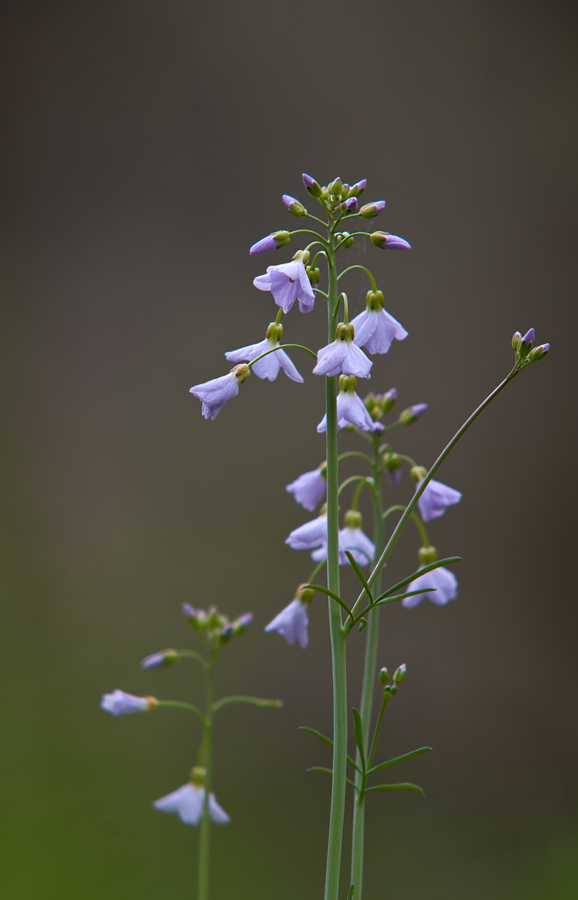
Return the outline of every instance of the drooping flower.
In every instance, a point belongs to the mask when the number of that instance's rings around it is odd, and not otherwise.
[[[205,788],[192,782],[182,786],[173,792],[155,801],[153,805],[156,809],[168,813],[177,813],[184,824],[198,825],[203,816],[205,797]],[[209,813],[211,820],[217,824],[226,824],[231,821],[228,815],[217,802],[214,793],[210,792],[209,797]]]
[[[357,376],[363,378],[369,378],[371,368],[373,364],[354,341],[355,332],[354,323],[347,324],[341,323],[336,328],[336,339],[331,343],[318,351],[317,356],[318,361],[313,370],[313,374],[332,376],[340,374]]]
[[[444,605],[457,596],[457,580],[453,573],[444,567],[440,567],[418,577],[408,585],[407,592],[423,589],[424,592],[404,599],[401,604],[406,608],[411,608],[417,605],[426,597],[438,605]]]
[[[285,350],[279,349],[274,352],[271,352],[252,366],[252,370],[259,378],[274,381],[282,368],[290,379],[302,383],[303,379]],[[265,340],[258,343],[225,353],[226,360],[234,362],[250,362],[262,354],[279,346],[283,331],[283,325],[272,322],[268,327]]]
[[[381,248],[394,249],[411,249],[411,245],[401,237],[381,231],[377,231],[370,235],[371,240],[374,245]]]
[[[228,400],[237,395],[239,390],[239,385],[247,379],[251,370],[246,364],[236,366],[226,375],[192,387],[189,392],[202,401],[202,413],[205,418],[215,419],[218,414]]]
[[[295,500],[307,510],[313,512],[318,504],[324,496],[326,491],[326,466],[325,462],[322,466],[315,470],[307,472],[298,477],[294,482],[286,486],[286,490],[294,496]]]
[[[340,549],[345,559],[345,564],[350,564],[349,559],[345,555],[345,551],[349,551],[355,561],[360,566],[368,566],[372,561],[375,554],[375,545],[364,533],[362,529],[363,521],[361,513],[350,509],[346,514],[345,519],[345,526],[340,532]]]
[[[372,354],[380,354],[387,353],[394,339],[403,340],[408,336],[408,332],[384,309],[384,300],[382,291],[368,291],[366,310],[355,317],[351,323],[355,328],[354,342],[358,347],[365,346],[368,352]]]
[[[427,522],[435,518],[442,516],[448,506],[459,503],[462,497],[462,493],[444,484],[432,479],[427,486],[424,492],[418,501],[418,505],[423,521]]]
[[[265,632],[277,631],[286,641],[291,646],[297,641],[303,650],[308,645],[308,622],[307,607],[315,595],[313,589],[300,587],[291,603],[280,612],[265,628]]]
[[[308,276],[305,269],[305,265],[302,259],[295,259],[290,262],[276,266],[269,266],[265,275],[257,276],[252,283],[261,291],[271,291],[276,304],[282,308],[284,313],[288,313],[297,299],[302,313],[310,312],[314,308],[315,295]]]
[[[307,550],[316,548],[327,541],[327,514],[325,509],[320,516],[300,526],[292,531],[285,541],[292,549],[301,550]]]
[[[287,244],[290,240],[290,232],[282,230],[267,236],[256,243],[250,248],[250,255],[258,255],[270,252]]]
[[[374,422],[362,400],[355,391],[356,385],[355,376],[340,376],[340,391],[337,398],[338,431],[349,425],[353,425],[363,431],[383,431],[384,426],[380,423]],[[321,433],[326,431],[326,414],[317,427],[317,431]]]
[[[139,697],[125,692],[121,690],[116,690],[112,693],[103,695],[100,705],[102,709],[116,716],[132,714],[151,710],[155,709],[158,704],[156,698],[150,696],[144,697]]]

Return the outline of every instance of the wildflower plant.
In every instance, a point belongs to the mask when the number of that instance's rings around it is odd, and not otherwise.
[[[178,708],[192,713],[202,722],[202,735],[195,764],[186,783],[152,804],[157,810],[168,813],[176,813],[184,824],[200,825],[198,876],[198,900],[208,900],[210,849],[210,824],[228,824],[231,818],[220,805],[211,789],[213,780],[213,729],[215,716],[223,707],[240,703],[263,707],[281,707],[281,701],[238,695],[228,696],[215,700],[213,690],[213,671],[222,650],[233,639],[243,634],[252,622],[253,613],[244,613],[232,621],[214,606],[207,610],[194,608],[186,602],[181,607],[185,619],[201,640],[205,650],[205,656],[192,649],[168,649],[148,655],[140,664],[144,670],[168,668],[185,659],[191,659],[203,669],[205,685],[205,711],[190,703],[173,700],[159,700],[153,696],[139,697],[117,690],[102,697],[101,708],[116,716],[152,711],[161,708]]]
[[[289,548],[309,553],[316,565],[308,579],[298,586],[292,599],[266,624],[266,632],[276,632],[291,645],[308,646],[308,615],[316,595],[327,596],[333,679],[333,734],[329,738],[309,726],[303,728],[332,749],[332,767],[312,767],[332,777],[324,900],[338,900],[341,869],[346,790],[354,791],[353,838],[349,900],[361,900],[363,884],[365,810],[368,795],[389,790],[424,791],[410,781],[375,783],[378,773],[430,751],[424,746],[383,762],[374,762],[387,705],[398,693],[406,676],[406,665],[398,665],[391,679],[386,667],[378,668],[379,619],[384,607],[397,602],[410,609],[426,598],[441,606],[457,597],[457,580],[451,568],[461,557],[439,558],[425,527],[461,501],[461,492],[433,478],[446,458],[480,414],[517,375],[547,354],[550,345],[534,346],[534,329],[513,335],[514,363],[508,374],[467,419],[429,468],[393,448],[392,432],[418,423],[428,408],[426,403],[413,404],[394,417],[398,394],[394,387],[360,397],[362,381],[371,379],[374,355],[387,354],[408,338],[407,330],[387,311],[385,295],[369,267],[357,264],[339,268],[342,251],[361,239],[381,250],[409,250],[409,242],[385,231],[345,230],[357,219],[356,229],[383,212],[385,200],[359,204],[367,181],[349,185],[337,178],[325,187],[305,173],[302,178],[307,193],[319,206],[317,216],[300,200],[285,194],[282,199],[286,211],[311,227],[274,231],[249,249],[254,257],[284,249],[296,238],[304,243],[292,256],[255,277],[254,287],[270,294],[278,313],[253,344],[224,353],[235,366],[227,373],[190,389],[201,402],[204,417],[214,419],[252,374],[274,382],[281,369],[295,382],[304,382],[288,351],[303,351],[314,360],[312,373],[325,379],[325,409],[321,411],[317,432],[325,435],[325,459],[285,487],[311,517],[285,538]],[[200,660],[207,677],[207,706],[204,713],[188,705],[115,694],[105,696],[102,706],[117,715],[167,705],[180,705],[193,710],[202,720],[206,731],[191,782],[154,804],[160,809],[178,812],[183,821],[201,822],[208,846],[209,815],[219,823],[229,819],[210,792],[212,716],[228,702],[250,702],[277,706],[277,702],[233,697],[213,702],[209,676],[224,639],[238,631],[238,625],[225,623],[214,609],[206,614],[192,611],[190,617],[208,647],[208,660]],[[319,350],[283,341],[283,315],[309,313],[319,301],[327,306],[328,342]],[[384,568],[409,520],[416,526],[419,543],[417,568],[395,584],[383,584]],[[364,632],[365,652],[361,697],[350,718],[347,706],[346,644],[354,633]],[[350,321],[348,298],[343,289],[344,279],[353,272],[362,271],[369,281],[365,310]],[[386,492],[397,489],[407,468],[414,491],[409,502],[385,504]],[[360,583],[353,597],[345,597],[340,584],[340,566],[350,566]],[[200,900],[206,900],[208,853],[201,841]],[[358,508],[363,490],[371,497],[373,521],[368,529]],[[339,453],[339,433],[351,432],[360,440],[360,448]],[[149,658],[148,666],[169,664],[186,654],[167,651]],[[340,480],[340,464],[360,466],[361,470]],[[380,692],[379,710],[374,717],[375,686]],[[355,749],[350,756],[347,731],[351,730]],[[322,570],[326,571],[326,584],[318,583]]]

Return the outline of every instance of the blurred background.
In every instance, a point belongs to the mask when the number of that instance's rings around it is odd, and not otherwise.
[[[576,239],[576,7],[568,2],[304,2],[103,0],[99,3],[22,1],[5,5],[2,50],[5,145],[3,223],[5,440],[3,446],[4,835],[3,896],[8,900],[195,897],[197,831],[151,809],[151,801],[185,783],[197,749],[197,721],[176,709],[118,720],[98,709],[101,693],[115,689],[182,700],[200,698],[200,676],[192,665],[144,673],[137,662],[152,650],[196,644],[179,613],[181,601],[256,614],[252,630],[228,649],[218,670],[218,693],[243,692],[285,699],[283,711],[229,707],[218,720],[215,789],[233,824],[214,831],[213,898],[321,897],[329,806],[330,780],[304,770],[329,763],[329,752],[297,726],[331,730],[331,688],[326,603],[318,596],[311,609],[310,645],[306,652],[262,631],[312,569],[307,555],[284,546],[285,535],[308,518],[283,487],[324,459],[324,440],[314,429],[323,412],[323,382],[310,376],[310,360],[293,353],[307,383],[250,381],[214,422],[205,422],[189,387],[229,371],[223,352],[262,339],[276,308],[251,282],[268,265],[287,261],[299,243],[268,257],[249,258],[248,246],[274,229],[299,227],[280,202],[285,192],[308,202],[299,175],[369,181],[364,199],[388,199],[377,226],[411,241],[412,253],[382,253],[357,241],[346,258],[372,266],[390,311],[411,335],[374,362],[371,390],[399,389],[399,408],[426,401],[431,408],[417,425],[394,433],[393,447],[428,466],[469,413],[510,370],[512,332],[535,327],[538,342],[551,341],[551,355],[518,378],[465,437],[439,474],[464,500],[430,527],[431,539],[443,556],[459,554],[460,597],[447,607],[389,608],[382,618],[380,665],[408,664],[408,677],[388,714],[379,754],[384,759],[426,744],[435,750],[395,771],[425,787],[427,794],[372,795],[368,808],[367,897],[436,900],[566,900],[578,897],[576,755],[575,427]],[[284,338],[317,348],[325,344],[325,311],[320,301],[311,316],[289,315]],[[416,535],[408,529],[387,577],[398,579],[415,568]],[[364,634],[349,640],[350,705],[358,705]],[[346,285],[354,314],[362,310],[367,284],[354,274]],[[407,474],[392,502],[410,497]],[[348,885],[349,810],[343,883]]]

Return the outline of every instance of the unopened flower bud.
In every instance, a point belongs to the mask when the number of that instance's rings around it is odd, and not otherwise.
[[[438,558],[436,548],[431,545],[427,547],[421,547],[418,552],[418,555],[420,566],[426,566],[436,562]]]
[[[302,604],[310,604],[314,597],[314,590],[311,588],[305,587],[303,585],[299,586],[295,595],[295,599],[300,600]]]
[[[522,334],[518,331],[516,332],[515,332],[512,338],[512,347],[515,351],[516,350],[519,344],[522,339]]]
[[[374,245],[381,248],[394,249],[410,249],[411,245],[401,237],[381,231],[378,231],[370,235],[371,240]]]
[[[288,211],[292,213],[294,216],[299,217],[306,215],[307,211],[305,207],[295,198],[294,198],[289,195],[283,195],[282,198],[283,203]]]
[[[383,395],[382,402],[382,407],[384,414],[390,411],[394,408],[397,399],[398,393],[396,388],[392,388]]]
[[[286,244],[290,242],[290,233],[287,231],[277,231],[260,240],[250,248],[250,255],[257,255],[267,253],[273,250],[278,249]]]
[[[397,693],[398,689],[396,685],[394,685],[390,687],[389,692],[391,696],[393,696]]]
[[[357,211],[358,205],[358,201],[356,197],[351,197],[347,199],[344,205],[347,213],[353,213]]]
[[[357,511],[353,510],[348,510],[345,515],[345,524],[347,528],[353,529],[358,528],[362,528],[363,524],[363,518],[361,513]]]
[[[517,349],[517,353],[519,357],[524,358],[529,355],[530,351],[531,351],[533,342],[535,338],[535,333],[533,328],[530,328],[522,338],[518,344]]]
[[[342,182],[339,176],[335,180],[328,185],[328,192],[334,196],[339,196],[342,191]]]
[[[196,612],[194,608],[191,604],[187,603],[181,603],[181,609],[183,614],[188,620],[192,619],[196,616]]]
[[[399,417],[400,422],[405,425],[409,425],[415,423],[423,414],[428,409],[428,404],[422,403],[408,408],[401,413]]]
[[[385,207],[387,201],[379,201],[366,204],[360,208],[359,215],[364,218],[369,218],[377,216]]]
[[[236,366],[229,371],[234,374],[239,382],[240,383],[244,383],[247,379],[251,373],[251,369],[247,364],[243,363]]]
[[[366,186],[367,181],[368,180],[364,179],[350,187],[349,192],[349,196],[359,197],[363,192]]]
[[[395,453],[389,453],[384,455],[383,461],[390,483],[395,486],[400,483],[402,475],[402,462]]]
[[[175,664],[179,659],[179,655],[175,649],[168,649],[151,655],[150,655],[141,661],[140,666],[145,669],[160,667],[167,667]]]
[[[423,481],[427,474],[427,470],[421,466],[415,466],[411,468],[410,473],[413,480],[417,483]]]
[[[393,676],[394,684],[398,685],[402,683],[405,678],[406,674],[406,664],[402,664],[402,665],[398,667]]]
[[[323,192],[321,186],[312,178],[308,175],[304,173],[302,177],[304,185],[310,195],[314,196],[319,198],[323,196]]]
[[[387,667],[382,667],[379,673],[378,677],[381,684],[385,687],[389,680],[389,673]]]
[[[545,357],[549,351],[550,345],[547,343],[533,348],[529,355],[529,361],[533,362],[537,361]]]
[[[233,621],[232,626],[235,637],[242,634],[247,630],[251,623],[254,617],[254,614],[250,612],[241,615],[235,620]]]
[[[336,240],[338,244],[340,243],[347,248],[351,246],[354,242],[355,238],[350,236],[349,232],[342,232],[337,234],[336,235]]]
[[[206,768],[204,767],[196,766],[192,768],[190,777],[191,783],[198,787],[203,787],[205,783],[206,775]]]
[[[318,285],[320,278],[320,269],[317,267],[306,266],[306,272],[308,276],[310,282],[312,286]]]

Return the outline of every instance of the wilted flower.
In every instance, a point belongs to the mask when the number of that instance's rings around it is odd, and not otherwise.
[[[257,276],[252,283],[261,291],[271,291],[276,304],[282,308],[284,313],[288,313],[297,299],[302,313],[310,312],[314,308],[315,295],[301,258],[287,263],[276,266],[269,266],[265,275]]]
[[[203,817],[205,797],[205,788],[191,783],[182,786],[175,791],[161,798],[153,803],[154,808],[167,813],[177,813],[183,823],[197,826]],[[225,824],[230,822],[230,817],[216,801],[214,793],[209,793],[208,803],[210,819],[217,824]]]
[[[116,690],[111,694],[104,694],[101,700],[100,706],[104,710],[116,716],[133,714],[135,713],[153,710],[159,704],[155,697],[139,697],[125,692],[121,690]]]
[[[274,352],[271,352],[252,366],[253,371],[259,378],[274,381],[282,367],[288,377],[297,382],[302,383],[303,379],[285,350],[279,349]],[[268,326],[266,339],[261,342],[224,353],[226,360],[234,362],[250,362],[263,354],[279,346],[284,327],[273,322]]]
[[[307,510],[313,512],[318,504],[324,496],[326,491],[326,464],[315,470],[303,474],[290,484],[286,486],[286,490],[294,496],[295,500]]]
[[[426,522],[443,515],[447,506],[459,503],[462,497],[462,493],[450,487],[432,479],[427,486],[424,492],[418,501],[418,504],[422,518]]]
[[[340,323],[336,330],[336,340],[318,351],[317,355],[318,361],[313,370],[313,374],[332,376],[339,374],[351,375],[369,379],[372,362],[354,342],[355,329],[353,323],[347,325]]]
[[[384,300],[382,291],[369,291],[367,295],[367,309],[351,320],[355,330],[354,341],[357,346],[365,346],[369,353],[376,354],[387,353],[394,339],[403,340],[408,336],[408,332],[383,308]]]
[[[265,628],[265,632],[277,631],[291,646],[296,640],[303,649],[308,645],[308,622],[307,607],[313,598],[314,592],[309,588],[299,588],[295,597],[288,606],[283,609]]]
[[[250,368],[246,365],[237,365],[226,375],[192,387],[189,392],[202,401],[202,413],[205,418],[215,419],[218,414],[227,401],[238,394],[240,384],[246,380],[250,373]]]
[[[404,599],[401,604],[408,609],[417,605],[426,597],[438,605],[444,605],[457,596],[457,580],[453,573],[444,567],[440,567],[418,577],[408,585],[408,592],[424,588],[423,592]]]

